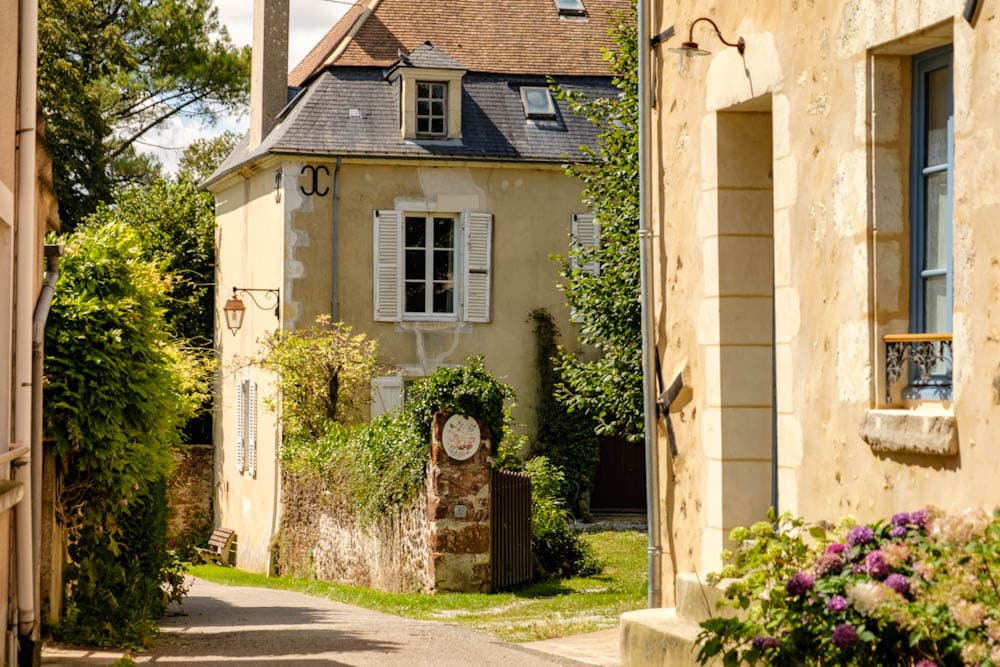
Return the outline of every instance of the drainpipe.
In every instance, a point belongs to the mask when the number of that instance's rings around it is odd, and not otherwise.
[[[46,244],[45,248],[46,268],[45,278],[35,308],[32,325],[32,369],[31,439],[30,460],[32,487],[31,505],[33,562],[39,567],[41,562],[41,528],[43,440],[43,423],[42,414],[43,400],[44,337],[46,322],[49,314],[59,276],[59,261],[64,249],[63,244]],[[40,612],[41,589],[39,572],[34,572],[33,593],[36,612]],[[41,623],[34,622],[30,635],[33,648],[40,649],[40,636]]]
[[[642,346],[643,399],[648,535],[648,607],[653,608],[662,604],[661,562],[662,558],[659,495],[659,458],[657,448],[657,424],[655,373],[657,352],[653,339],[654,325],[652,319],[652,231],[649,219],[649,142],[648,115],[650,107],[650,94],[649,69],[651,50],[649,22],[646,0],[637,0],[638,64],[639,224],[641,332]]]
[[[332,223],[332,232],[333,236],[332,249],[332,284],[331,307],[331,318],[333,322],[339,322],[339,239],[340,217],[339,213],[340,197],[340,175],[342,158],[337,156],[333,178]]]
[[[37,40],[38,0],[20,0],[19,96],[18,105],[18,147],[16,273],[16,335],[14,343],[14,442],[16,446],[28,446],[31,436],[31,404],[32,400],[31,369],[32,334],[30,305],[35,302],[37,236],[36,173],[36,153]],[[16,586],[19,614],[19,631],[22,636],[31,634],[35,621],[35,576],[32,546],[32,490],[30,468],[27,464],[16,467],[15,478],[23,484],[24,498],[15,508],[17,573]]]
[[[964,19],[971,25],[975,27],[979,6],[980,0],[967,0],[963,13]]]

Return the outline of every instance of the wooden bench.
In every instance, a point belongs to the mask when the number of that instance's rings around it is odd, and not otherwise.
[[[210,562],[222,565],[229,565],[230,552],[235,538],[235,532],[231,529],[219,527],[215,529],[209,539],[207,548],[196,548],[196,550],[204,562]]]

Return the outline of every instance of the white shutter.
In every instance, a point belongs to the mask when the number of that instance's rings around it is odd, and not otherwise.
[[[237,443],[236,452],[236,463],[237,471],[242,473],[245,467],[245,447],[246,431],[245,427],[246,385],[245,381],[240,381],[237,385],[236,410],[236,439]]]
[[[491,265],[493,216],[487,213],[469,212],[465,214],[465,235],[466,241],[464,299],[464,320],[471,322],[489,322],[491,302]]]
[[[401,217],[398,211],[392,210],[375,211],[373,224],[374,236],[373,242],[374,270],[374,321],[400,321],[402,312],[401,297],[402,275],[402,240]]]
[[[247,418],[246,440],[247,444],[246,451],[246,468],[248,473],[252,476],[256,476],[257,450],[257,386],[255,380],[251,379],[247,381],[248,389],[246,393],[248,406],[246,410]]]
[[[404,382],[401,376],[396,375],[392,376],[376,377],[371,380],[371,392],[372,396],[371,409],[371,419],[392,412],[403,405],[404,389]]]
[[[573,249],[592,248],[598,247],[600,243],[600,230],[599,225],[592,214],[573,214],[571,228]],[[593,274],[599,274],[600,266],[595,260],[582,265],[583,271]],[[571,255],[571,268],[575,270],[581,268],[577,255]]]

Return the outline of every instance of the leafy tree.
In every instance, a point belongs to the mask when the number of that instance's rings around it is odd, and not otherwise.
[[[249,82],[249,48],[235,49],[210,0],[41,0],[39,26],[39,95],[46,114],[48,147],[52,156],[55,182],[65,228],[71,229],[102,201],[109,201],[115,183],[131,180],[148,181],[147,173],[159,171],[154,161],[136,154],[134,145],[144,134],[176,115],[195,116],[209,119],[244,102]]]
[[[143,253],[139,230],[119,220],[96,218],[67,238],[60,279],[46,331],[46,434],[54,443],[60,481],[58,516],[67,530],[71,567],[66,571],[70,590],[65,621],[60,630],[63,637],[98,644],[139,644],[155,630],[155,619],[163,612],[162,582],[168,582],[167,596],[176,598],[184,592],[178,565],[165,550],[165,480],[172,466],[171,449],[180,443],[181,430],[209,392],[208,364],[182,348],[169,334],[165,308],[169,285]]]
[[[556,93],[570,102],[572,110],[599,126],[597,149],[583,148],[591,158],[586,162],[569,166],[566,173],[583,180],[583,196],[600,226],[601,244],[597,247],[574,246],[562,263],[562,289],[581,322],[580,340],[600,353],[594,360],[565,355],[557,367],[563,381],[557,388],[559,398],[573,411],[580,411],[598,420],[598,432],[623,434],[631,440],[639,440],[643,433],[639,247],[638,109],[636,25],[634,10],[629,14],[619,14],[610,31],[618,49],[604,51],[610,70],[615,76],[613,83],[621,94],[613,98],[585,99],[561,89]],[[600,268],[595,272],[586,268],[595,264]]]
[[[215,137],[199,139],[191,143],[184,151],[180,160],[178,172],[178,178],[197,184],[203,183],[210,177],[241,140],[241,136],[229,130]]]

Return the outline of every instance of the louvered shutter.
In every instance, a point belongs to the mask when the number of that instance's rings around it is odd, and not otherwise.
[[[252,476],[256,476],[257,450],[257,386],[255,380],[251,379],[247,381],[247,407],[246,411],[247,415],[246,452],[246,468],[248,473]]]
[[[371,407],[371,419],[391,412],[403,406],[404,382],[401,376],[396,375],[372,378],[371,385],[372,400]]]
[[[465,251],[464,319],[469,322],[489,322],[491,303],[491,264],[493,215],[486,213],[470,212],[465,214]]]
[[[599,225],[592,214],[573,214],[571,228],[573,249],[597,248],[600,243],[600,230]],[[582,264],[582,270],[595,275],[599,273],[600,267],[596,260]],[[571,268],[576,269],[581,268],[577,255],[571,255]]]
[[[374,234],[373,244],[374,266],[374,321],[400,321],[402,312],[401,285],[401,270],[402,240],[401,217],[398,211],[392,210],[375,211],[373,224]]]
[[[236,410],[236,439],[237,443],[236,454],[236,463],[237,471],[242,473],[245,468],[245,455],[246,427],[245,417],[246,397],[246,385],[245,381],[240,381],[237,385]]]

